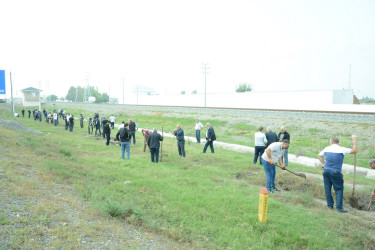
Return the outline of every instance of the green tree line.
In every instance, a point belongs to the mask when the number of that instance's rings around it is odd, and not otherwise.
[[[109,97],[107,93],[101,93],[99,92],[97,87],[90,86],[84,87],[80,87],[82,86],[75,87],[71,86],[65,98],[66,100],[71,101],[83,102],[88,100],[89,97],[92,96],[96,98],[95,103],[109,102]]]

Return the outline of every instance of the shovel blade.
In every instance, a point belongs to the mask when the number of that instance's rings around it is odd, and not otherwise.
[[[297,173],[297,175],[305,179],[306,179],[306,175],[303,173]]]

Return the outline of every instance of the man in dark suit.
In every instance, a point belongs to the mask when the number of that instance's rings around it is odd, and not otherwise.
[[[267,141],[267,146],[271,145],[274,142],[278,142],[279,140],[277,134],[274,132],[272,130],[269,126],[267,129],[267,133],[265,135],[268,142]]]
[[[110,123],[108,122],[106,122],[103,127],[103,135],[105,135],[107,140],[106,142],[106,146],[108,146],[110,141],[110,136],[111,130]]]
[[[158,163],[159,157],[160,140],[161,141],[163,141],[163,137],[158,133],[156,128],[154,128],[153,131],[154,132],[150,134],[147,140],[147,143],[150,149],[151,157],[151,161],[157,163]]]
[[[216,136],[214,130],[211,126],[210,123],[207,123],[206,126],[208,130],[207,131],[206,138],[206,142],[203,150],[203,154],[204,152],[205,154],[207,149],[209,145],[210,146],[211,152],[214,153],[213,141],[216,140]]]

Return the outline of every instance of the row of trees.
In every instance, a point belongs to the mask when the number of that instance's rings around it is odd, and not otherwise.
[[[66,95],[65,99],[69,101],[74,101],[81,102],[88,101],[88,98],[91,96],[95,97],[95,101],[96,103],[109,102],[109,97],[107,93],[101,93],[99,92],[97,87],[90,86],[84,87],[78,86],[77,88],[72,86],[68,91],[67,95]]]
[[[91,96],[95,97],[95,103],[109,102],[109,97],[107,93],[99,93],[98,88],[96,87],[91,86],[83,87],[80,86],[76,87],[71,86],[65,98],[60,98],[62,100],[66,100],[70,101],[75,102],[75,101],[80,102],[88,101],[88,98]],[[252,86],[249,84],[245,83],[241,83],[236,86],[236,92],[248,92],[252,91]],[[59,98],[56,95],[51,95],[47,97],[47,101],[55,101]],[[190,94],[198,94],[197,90],[193,90]],[[181,95],[182,95],[186,94],[185,90],[181,91]]]
[[[236,92],[251,92],[252,90],[252,86],[249,84],[245,83],[241,83],[236,86]],[[183,90],[182,92],[181,90],[181,95],[183,95],[187,93]],[[193,94],[197,94],[197,90],[193,90],[192,93]]]
[[[375,99],[367,96],[365,97],[364,97],[358,101],[362,104],[375,104]]]

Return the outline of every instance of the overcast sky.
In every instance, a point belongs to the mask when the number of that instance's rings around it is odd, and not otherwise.
[[[123,78],[127,92],[137,85],[150,86],[160,93],[178,93],[184,90],[189,94],[193,90],[204,93],[204,76],[202,72],[202,63],[209,63],[209,73],[207,77],[207,93],[234,92],[236,84],[246,82],[253,86],[254,91],[324,90],[349,88],[349,65],[351,65],[351,86],[358,97],[367,96],[375,97],[375,0],[352,1],[344,0],[257,0],[191,0],[187,1],[177,0],[100,1],[68,0],[61,1],[49,0],[0,0],[0,69],[12,70],[16,91],[28,87],[40,87],[48,94],[65,96],[70,86],[83,86],[88,83],[113,96],[121,98]]]

